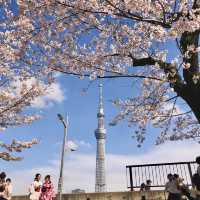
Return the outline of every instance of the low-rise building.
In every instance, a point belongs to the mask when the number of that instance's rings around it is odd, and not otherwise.
[[[74,189],[73,191],[72,189],[72,194],[76,194],[85,193],[85,190],[79,189]]]

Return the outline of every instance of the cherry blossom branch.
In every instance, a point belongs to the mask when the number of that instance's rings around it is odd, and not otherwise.
[[[16,157],[11,155],[7,152],[0,152],[0,158],[6,161],[21,161],[22,159],[22,157]]]
[[[130,12],[131,11],[127,12],[123,10],[122,10],[116,6],[108,0],[105,1],[114,8],[120,12],[118,13],[113,13],[118,16],[123,17],[134,20],[148,23],[155,25],[159,25],[165,28],[169,28],[171,27],[170,25],[163,22],[151,19],[146,19],[141,16]]]
[[[12,105],[8,105],[8,107],[7,107],[1,111],[0,112],[0,116],[4,113],[9,111],[14,108],[18,105],[21,104],[25,99],[26,101],[26,99],[31,93],[33,89],[32,87],[28,92],[23,95],[20,99],[15,102],[14,101]]]
[[[169,128],[171,124],[173,113],[176,105],[177,99],[176,97],[173,104],[173,106],[167,120],[166,126],[164,132],[163,130],[164,135],[166,135],[168,130],[169,130]]]
[[[161,115],[155,116],[159,118],[161,117],[165,118],[172,117],[176,117],[189,114],[190,113],[192,113],[192,110],[178,114],[176,114],[170,115],[172,114],[166,115]]]
[[[114,15],[130,19],[143,22],[149,23],[155,25],[159,25],[165,28],[169,28],[172,27],[168,24],[164,23],[160,21],[158,21],[151,19],[146,19],[141,16],[135,14],[130,12],[126,12],[120,9],[110,2],[111,1],[106,0],[106,2],[114,8],[118,10],[119,11],[121,12],[117,13],[113,13]],[[95,11],[87,9],[82,8],[76,8],[76,7],[63,2],[61,2],[57,0],[56,1],[56,3],[72,8],[76,10],[77,9],[80,11],[88,13],[99,14],[108,15],[108,12],[100,11]]]
[[[10,154],[12,152],[14,151],[15,152],[22,152],[22,150],[29,148],[31,148],[33,145],[38,144],[38,140],[34,139],[30,141],[19,141],[13,140],[11,144],[5,144],[1,142],[0,145],[0,147],[5,149],[10,152],[10,153],[6,152],[0,152],[0,159],[2,159],[6,161],[19,161],[23,159],[22,157],[17,157]]]
[[[105,70],[103,71],[111,73],[116,73],[120,75],[107,75],[101,76],[97,75],[97,78],[100,79],[106,79],[121,78],[137,78],[150,79],[158,81],[163,81],[163,80],[156,77],[146,76],[142,75],[130,74],[121,74],[113,71]],[[50,68],[54,71],[55,71],[70,75],[73,75],[81,77],[82,76],[86,77],[90,77],[90,74],[79,74],[77,73],[64,71],[64,70],[59,68],[53,67]]]
[[[19,141],[13,140],[11,144],[6,144],[2,143],[1,142],[0,147],[4,148],[10,152],[14,152],[12,151],[18,152],[22,152],[23,149],[30,148],[35,144],[38,144],[38,140],[34,139],[31,141]]]

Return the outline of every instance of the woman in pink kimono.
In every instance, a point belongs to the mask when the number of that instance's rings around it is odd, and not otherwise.
[[[55,194],[53,185],[51,181],[50,175],[47,175],[45,178],[44,182],[42,186],[40,198],[40,200],[53,200],[51,199],[55,198]]]

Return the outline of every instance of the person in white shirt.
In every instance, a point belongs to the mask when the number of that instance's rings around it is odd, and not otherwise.
[[[11,200],[12,196],[12,192],[13,188],[12,186],[11,179],[9,178],[6,179],[5,193],[5,197],[7,200]]]
[[[168,200],[181,200],[181,192],[178,188],[177,181],[175,180],[173,175],[172,174],[168,174],[167,179],[168,177],[168,182],[166,183],[165,190],[169,193],[168,198]]]
[[[30,196],[30,200],[39,200],[41,192],[42,183],[41,180],[41,176],[40,174],[36,174],[35,177],[34,181],[31,185],[30,190],[29,188]]]

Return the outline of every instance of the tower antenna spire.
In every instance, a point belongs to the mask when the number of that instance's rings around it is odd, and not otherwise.
[[[99,113],[100,113],[104,114],[103,101],[103,84],[101,83],[99,83]]]

